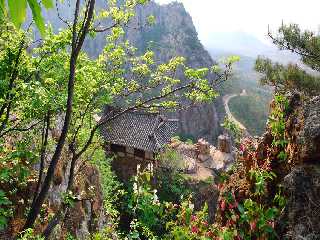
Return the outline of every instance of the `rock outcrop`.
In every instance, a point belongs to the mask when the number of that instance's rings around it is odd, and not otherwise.
[[[64,235],[67,232],[80,239],[85,239],[89,237],[92,232],[102,231],[108,223],[103,206],[103,198],[100,180],[100,174],[97,168],[91,164],[85,163],[81,168],[77,175],[74,190],[76,198],[74,205],[67,213],[62,225],[55,226],[54,234],[51,235],[51,239],[61,239]],[[64,193],[67,187],[68,181],[69,164],[65,161],[58,168],[55,175],[54,183],[49,192],[48,199],[48,206],[49,212],[53,210],[57,210],[62,200],[62,193]]]
[[[284,178],[284,186],[288,197],[285,211],[282,217],[282,222],[286,222],[284,238],[287,239],[293,239],[297,240],[300,239],[313,240],[320,239],[320,165],[303,165],[293,169],[291,173]]]
[[[316,162],[320,165],[320,95],[312,99],[302,106],[303,112],[303,126],[298,136],[298,142],[301,143],[299,147],[300,157],[303,162]]]
[[[218,139],[218,148],[212,145],[204,139],[199,139],[196,144],[190,144],[178,141],[173,142],[171,145],[174,149],[178,151],[181,155],[185,163],[185,167],[184,172],[190,175],[193,179],[204,180],[210,177],[216,176],[214,171],[223,171],[229,169],[235,160],[235,153],[232,147],[230,137],[225,135],[221,135]]]
[[[283,184],[285,188],[285,194],[287,197],[287,205],[279,223],[277,232],[279,233],[282,239],[320,239],[320,214],[319,210],[320,196],[320,96],[314,97],[310,99],[304,99],[302,95],[298,93],[287,94],[288,104],[288,109],[285,113],[286,126],[285,129],[285,135],[288,142],[286,149],[287,157],[286,161],[278,163],[275,169],[277,176],[283,179]],[[272,149],[272,136],[270,130],[263,135],[258,144],[257,153],[258,159],[262,160],[267,158],[267,149]]]
[[[319,210],[320,204],[320,96],[305,101],[297,92],[289,97],[289,103],[290,111],[287,118],[286,133],[289,139],[287,150],[289,154],[288,161],[291,167],[290,172],[284,179],[284,184],[288,198],[286,210],[282,218],[287,224],[284,231],[284,237],[291,239],[320,239],[320,214]]]

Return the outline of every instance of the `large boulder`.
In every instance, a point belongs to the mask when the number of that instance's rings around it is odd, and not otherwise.
[[[304,111],[303,115],[304,119],[304,124],[299,135],[298,140],[301,144],[301,157],[304,162],[311,162],[320,161],[320,95],[312,99],[303,106]]]
[[[287,114],[286,129],[286,135],[289,142],[286,152],[288,153],[288,162],[292,167],[307,163],[312,163],[319,162],[320,158],[320,96],[315,97],[309,100],[305,101],[300,95],[296,93],[289,97],[289,110]]]
[[[293,169],[291,173],[284,178],[284,183],[285,191],[287,194],[287,204],[281,221],[286,223],[280,231],[284,233],[281,239],[291,239],[296,240],[300,239],[313,240],[320,239],[320,165],[303,165]]]

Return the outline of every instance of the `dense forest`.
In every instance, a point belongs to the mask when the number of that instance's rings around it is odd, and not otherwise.
[[[66,3],[68,18],[60,14],[58,1],[48,0],[2,0],[0,7],[0,239],[40,240],[45,239],[169,239],[222,240],[245,239],[320,239],[319,203],[320,199],[320,96],[320,36],[310,31],[302,31],[297,24],[281,25],[277,34],[268,33],[274,44],[281,50],[289,50],[298,56],[304,65],[278,63],[264,57],[257,57],[253,68],[259,75],[261,86],[247,82],[248,92],[258,95],[241,96],[230,101],[230,107],[236,115],[256,137],[248,135],[227,117],[223,125],[225,133],[218,138],[217,146],[213,146],[205,139],[190,139],[174,136],[169,143],[162,145],[168,122],[173,125],[176,120],[159,115],[173,116],[178,111],[195,106],[215,107],[211,103],[219,100],[219,95],[235,89],[242,90],[242,85],[233,85],[229,82],[235,78],[239,56],[230,56],[220,61],[213,61],[211,66],[199,66],[200,56],[179,56],[179,51],[159,61],[159,52],[138,40],[139,46],[128,40],[129,32],[136,31],[151,44],[164,34],[156,29],[141,31],[157,25],[157,16],[146,15],[143,26],[132,26],[135,16],[149,6],[149,0],[110,1],[101,5],[94,0],[76,0]],[[122,140],[106,138],[107,133],[124,130],[125,116],[131,116],[129,129],[140,129],[136,134],[147,136],[142,143],[146,145],[153,141],[156,147],[144,146],[140,150],[113,144],[126,142]],[[197,49],[205,54],[192,26],[186,33],[179,35],[191,50]],[[104,33],[105,45],[92,57],[84,47],[94,45],[93,40]],[[55,8],[62,27],[58,31],[50,24],[46,25],[46,13]],[[132,175],[125,166],[135,164],[122,149],[133,151],[139,160]],[[127,175],[124,180],[115,170],[120,168]],[[141,119],[146,119],[155,125],[145,126]],[[161,43],[166,44],[173,35],[168,35]],[[173,19],[179,19],[178,11],[173,11]],[[131,124],[134,120],[136,115],[139,126]],[[150,160],[144,156],[151,149]],[[197,120],[191,124],[197,128]],[[166,54],[163,47],[160,54]]]

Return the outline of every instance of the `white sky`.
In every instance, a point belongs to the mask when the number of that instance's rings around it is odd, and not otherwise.
[[[208,41],[210,41],[209,36],[211,32],[227,32],[240,31],[249,33],[254,35],[260,39],[266,42],[267,40],[266,36],[268,23],[272,30],[277,30],[277,27],[281,25],[282,20],[286,23],[297,23],[303,28],[317,30],[320,23],[320,16],[319,12],[320,8],[320,0],[178,0],[182,2],[187,10],[191,15],[198,32],[201,40],[204,44]],[[159,3],[165,3],[172,2],[172,0],[155,0]]]

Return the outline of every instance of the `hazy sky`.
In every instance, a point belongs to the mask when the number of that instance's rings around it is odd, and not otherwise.
[[[183,2],[187,10],[191,15],[198,31],[200,38],[204,44],[208,41],[210,41],[210,32],[241,31],[252,34],[262,40],[267,41],[266,35],[268,23],[270,25],[271,29],[276,30],[279,25],[281,25],[282,20],[286,23],[298,23],[304,28],[318,30],[318,24],[320,24],[320,17],[319,13],[320,5],[320,0],[179,0],[179,2]],[[159,3],[165,3],[172,2],[172,0],[155,0]]]

